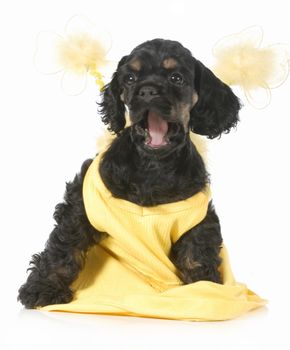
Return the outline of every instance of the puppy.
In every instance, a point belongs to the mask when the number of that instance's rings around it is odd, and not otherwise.
[[[238,121],[238,114],[241,104],[230,88],[219,79],[178,42],[169,40],[155,39],[144,43],[135,48],[130,55],[123,57],[119,63],[110,83],[104,88],[100,105],[100,113],[109,130],[117,135],[103,156],[99,169],[102,180],[113,196],[132,202],[143,207],[148,207],[185,200],[205,189],[209,182],[209,177],[202,159],[190,137],[190,131],[212,138],[217,137],[235,127]],[[84,265],[86,253],[91,246],[98,244],[103,237],[90,223],[86,214],[82,192],[84,176],[92,160],[88,160],[83,163],[80,173],[67,185],[63,203],[57,204],[54,216],[56,224],[46,244],[44,251],[32,257],[30,273],[26,282],[20,289],[18,298],[25,307],[30,308],[52,304],[66,303],[74,299],[70,287]],[[211,201],[206,215],[200,223],[186,232],[172,245],[169,257],[175,266],[183,283],[187,284],[202,280],[223,283],[218,269],[221,262],[219,255],[222,242],[219,220]],[[125,128],[125,112],[127,106],[131,125]]]

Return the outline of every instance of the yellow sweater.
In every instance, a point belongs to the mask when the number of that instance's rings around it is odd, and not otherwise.
[[[206,281],[184,285],[177,275],[177,270],[168,257],[172,244],[178,240],[185,232],[199,223],[205,217],[210,197],[210,189],[199,193],[188,199],[172,203],[159,205],[152,207],[142,207],[126,200],[114,198],[104,184],[98,172],[101,153],[95,159],[88,170],[84,180],[83,193],[86,212],[90,222],[98,231],[105,232],[109,235],[89,251],[86,264],[72,287],[75,292],[75,299],[67,304],[45,306],[42,310],[137,316],[198,321],[224,320],[233,318],[263,305],[267,302],[246,288],[246,285],[236,282],[233,276],[225,247],[221,249],[222,264],[220,268],[223,280],[223,285]]]

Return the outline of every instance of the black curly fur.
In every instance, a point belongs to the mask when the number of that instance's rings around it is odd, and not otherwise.
[[[160,156],[144,152],[137,148],[131,137],[132,128],[126,128],[120,137],[115,139],[108,150],[104,155],[100,165],[100,174],[104,183],[110,190],[115,197],[122,198],[142,206],[152,206],[167,203],[174,202],[188,198],[200,191],[204,189],[205,185],[210,181],[203,161],[189,137],[184,140],[178,148],[168,154]]]
[[[73,296],[70,286],[77,276],[84,263],[85,254],[89,247],[96,243],[101,237],[100,233],[91,226],[86,216],[82,196],[82,186],[84,175],[92,160],[87,160],[83,165],[81,171],[72,182],[67,184],[64,202],[57,205],[55,210],[54,217],[57,223],[50,235],[44,251],[39,254],[33,255],[30,265],[33,265],[28,269],[30,272],[27,281],[20,289],[18,299],[28,308],[32,308],[49,304],[67,303],[72,300]]]
[[[219,255],[222,243],[222,239],[219,220],[212,203],[210,201],[207,214],[204,220],[184,234],[173,246],[169,257],[178,269],[180,274],[180,278],[187,284],[202,280],[212,281],[218,283],[222,283],[222,279],[218,269],[221,262]]]
[[[190,139],[188,128],[211,138],[219,136],[223,132],[228,132],[238,121],[239,101],[232,91],[199,62],[192,57],[190,52],[179,43],[167,40],[155,39],[139,46],[121,60],[111,82],[103,89],[100,113],[103,121],[111,131],[118,135],[104,155],[99,170],[105,184],[115,197],[122,198],[143,206],[151,206],[183,200],[204,189],[209,180],[204,163]],[[26,283],[20,287],[18,299],[28,308],[58,303],[68,303],[73,297],[71,285],[84,265],[86,253],[90,247],[100,241],[102,234],[93,228],[87,219],[82,196],[83,179],[92,160],[87,160],[83,165],[81,171],[72,182],[67,184],[64,202],[57,205],[53,216],[57,224],[50,235],[43,252],[33,255],[30,272]],[[207,214],[203,221],[185,233],[172,247],[170,258],[177,268],[181,278],[185,284],[203,280],[222,283],[219,268],[221,261],[219,253],[222,242],[219,220],[210,202]],[[163,149],[150,149],[144,145],[144,130],[139,126],[147,106],[141,101],[137,91],[145,83],[154,85],[158,92],[158,101],[150,107],[162,112],[167,121],[171,123],[171,142]],[[171,84],[167,77],[168,72],[161,68],[164,59],[173,56],[178,62],[177,68],[184,74],[185,80],[183,85],[178,86]],[[124,85],[124,76],[128,71],[128,63],[137,57],[147,69],[137,72],[139,81],[129,86]],[[179,115],[177,106],[191,106],[192,97],[197,91],[198,101],[191,109],[189,114]],[[129,107],[130,115],[133,125],[124,129],[125,123],[125,102]]]
[[[220,80],[207,68],[200,62],[196,59],[195,66],[195,71],[196,75],[195,82],[199,97],[198,101],[191,111],[189,125],[192,131],[198,134],[205,135],[212,139],[221,135],[221,133],[228,133],[232,128],[236,126],[239,120],[238,115],[241,105],[239,101],[230,88]]]
[[[103,88],[101,93],[102,101],[99,105],[100,107],[99,111],[102,117],[101,118],[104,124],[108,126],[108,130],[118,135],[120,131],[124,129],[125,123],[125,106],[120,97],[121,93],[122,92],[118,82],[118,77],[117,72],[115,72],[110,83]],[[119,63],[118,67],[122,65],[126,58],[127,57],[123,57]]]

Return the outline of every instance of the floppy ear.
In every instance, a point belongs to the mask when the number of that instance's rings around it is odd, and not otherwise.
[[[211,139],[221,135],[223,132],[228,133],[233,126],[234,128],[239,120],[238,113],[241,107],[239,100],[232,91],[230,87],[224,83],[219,79],[207,68],[199,61],[195,59],[195,86],[198,96],[198,101],[192,109],[190,115],[189,127],[195,133],[208,136]]]
[[[117,68],[117,71],[113,74],[111,82],[106,85],[103,89],[101,95],[101,102],[99,103],[100,109],[101,118],[105,125],[109,124],[108,130],[117,134],[124,129],[126,121],[125,118],[125,106],[120,96],[122,92],[118,80],[118,69],[125,61],[128,56],[124,56],[120,61]]]

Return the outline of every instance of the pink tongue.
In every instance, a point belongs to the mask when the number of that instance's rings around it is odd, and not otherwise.
[[[154,146],[165,145],[166,141],[164,140],[164,136],[165,136],[168,130],[168,123],[162,119],[162,117],[155,112],[151,111],[149,111],[148,116],[148,129],[151,139],[150,144]]]

